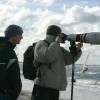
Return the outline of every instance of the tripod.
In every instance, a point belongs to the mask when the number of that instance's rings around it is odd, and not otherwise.
[[[70,46],[71,44],[70,48],[69,48],[72,55],[72,73],[71,86],[71,100],[73,100],[73,89],[75,80],[74,77],[75,64],[75,56],[77,53],[76,46],[75,45],[75,41],[70,41]]]

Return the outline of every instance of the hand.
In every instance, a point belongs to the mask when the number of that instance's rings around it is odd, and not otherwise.
[[[77,43],[79,44],[74,44],[69,47],[70,51],[74,56],[77,55],[78,51],[80,51],[81,47],[82,49],[83,43]]]
[[[58,35],[55,40],[57,43],[61,43],[62,39],[59,35]]]
[[[67,37],[68,36],[63,33],[62,33],[57,36],[55,41],[59,43],[65,43]]]
[[[81,49],[83,47],[83,43],[79,42],[81,43],[76,44],[76,48],[79,49]]]

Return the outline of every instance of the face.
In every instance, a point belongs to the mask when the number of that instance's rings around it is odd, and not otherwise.
[[[60,44],[61,43],[65,43],[66,40],[64,34],[59,34],[57,37],[57,38]]]
[[[15,35],[17,36],[12,36],[14,37],[10,38],[11,43],[15,45],[18,44],[20,44],[20,42],[23,37],[22,35]]]
[[[22,35],[17,35],[16,38],[16,44],[20,44],[20,42],[23,37]]]

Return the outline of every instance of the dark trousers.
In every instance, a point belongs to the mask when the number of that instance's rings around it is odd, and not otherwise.
[[[32,100],[59,100],[59,90],[48,88],[42,87],[35,85],[34,86],[32,94]]]

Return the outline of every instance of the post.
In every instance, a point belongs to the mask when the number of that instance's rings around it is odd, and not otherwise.
[[[73,100],[73,93],[74,83],[75,81],[74,76],[75,64],[75,56],[77,52],[76,49],[75,41],[70,41],[70,46],[71,44],[70,48],[69,48],[72,55],[72,73],[71,86],[71,100]]]

